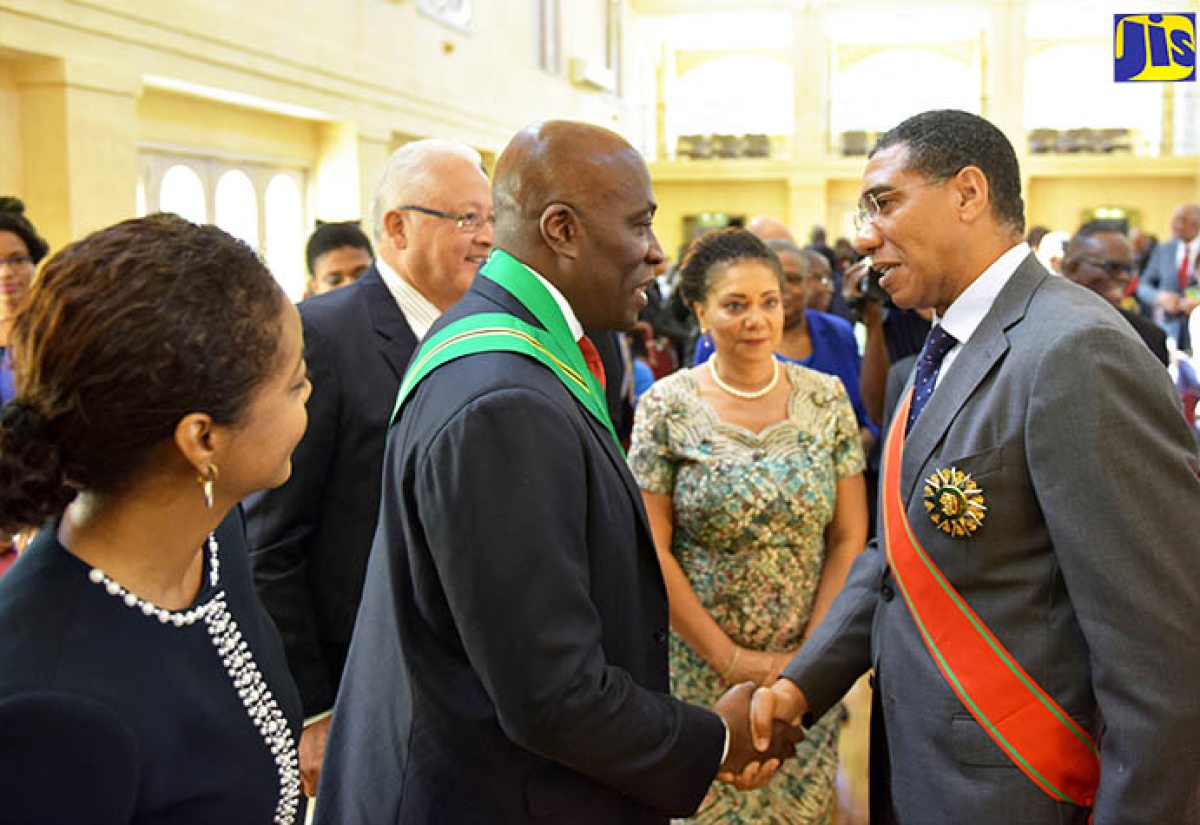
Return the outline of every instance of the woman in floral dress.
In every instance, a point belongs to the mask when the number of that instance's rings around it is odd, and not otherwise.
[[[716,355],[703,365],[675,373],[654,385],[639,403],[629,460],[644,496],[670,598],[673,633],[670,650],[673,692],[687,701],[711,704],[732,684],[749,680],[768,686],[826,612],[866,539],[867,511],[862,477],[863,459],[857,423],[843,384],[836,378],[774,358],[783,329],[782,272],[775,254],[754,236],[740,229],[707,233],[693,244],[683,264],[681,290],[714,342]],[[707,823],[828,823],[834,810],[837,763],[838,714],[832,711],[810,728],[795,760],[786,763],[766,788],[741,794],[729,786],[715,786],[695,819]]]

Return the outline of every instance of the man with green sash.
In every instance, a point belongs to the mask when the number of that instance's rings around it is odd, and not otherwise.
[[[979,116],[953,110],[916,115],[882,136],[869,158],[861,188],[856,247],[869,256],[897,306],[935,309],[935,325],[886,429],[878,538],[859,559],[824,622],[771,688],[759,689],[752,708],[757,736],[769,721],[824,713],[864,671],[873,668],[872,823],[1004,825],[1195,823],[1200,779],[1200,666],[1191,635],[1200,623],[1200,533],[1193,525],[1200,506],[1195,449],[1169,378],[1127,322],[1098,295],[1045,271],[1023,241],[1024,213],[1016,155],[1004,134]]]
[[[755,754],[749,736],[750,684],[735,688],[718,702],[716,712],[682,703],[668,695],[666,594],[638,489],[629,472],[606,411],[602,374],[581,329],[627,329],[634,324],[662,253],[651,226],[655,208],[647,167],[636,151],[615,133],[579,123],[546,122],[520,132],[501,155],[494,176],[495,250],[466,295],[431,328],[401,385],[384,464],[381,512],[360,612],[330,735],[317,812],[319,823],[661,823],[695,811],[719,770],[745,784],[757,783],[794,744],[781,724],[771,752]]]

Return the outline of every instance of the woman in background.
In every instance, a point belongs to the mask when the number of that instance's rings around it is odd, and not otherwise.
[[[675,373],[656,383],[639,402],[629,461],[643,493],[669,595],[672,622],[671,661],[673,692],[687,701],[710,704],[731,684],[749,680],[768,686],[828,610],[866,536],[867,513],[862,477],[863,457],[856,420],[841,381],[775,357],[784,326],[782,269],[774,253],[750,233],[735,229],[709,233],[694,242],[683,265],[681,288],[716,350],[705,364]],[[832,711],[809,729],[795,761],[787,762],[765,789],[741,794],[716,785],[696,818],[707,823],[820,823],[829,821],[835,806],[838,718]]]
[[[16,313],[29,290],[36,267],[48,252],[48,244],[38,234],[32,223],[24,216],[24,204],[15,197],[0,197],[0,404],[7,402],[14,394],[11,366],[7,354]]]
[[[293,823],[300,795],[296,745],[302,712],[277,633],[253,590],[238,502],[252,491],[281,484],[290,474],[290,455],[305,429],[307,392],[299,316],[252,249],[218,229],[163,215],[123,222],[68,246],[48,262],[16,320],[11,340],[18,395],[0,410],[0,529],[45,525],[0,588],[0,823],[68,823]]]
[[[0,406],[10,400],[15,393],[11,363],[7,354],[14,320],[18,309],[28,292],[36,267],[48,252],[48,244],[38,234],[32,223],[24,216],[24,204],[15,197],[0,197]],[[4,534],[0,538],[0,578],[4,575],[15,561],[28,536]]]

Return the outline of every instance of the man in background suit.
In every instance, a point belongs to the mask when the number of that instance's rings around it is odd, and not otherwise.
[[[1063,272],[1068,279],[1095,292],[1111,304],[1134,329],[1164,366],[1170,364],[1165,331],[1149,319],[1125,309],[1123,305],[1126,290],[1135,273],[1133,248],[1128,238],[1117,225],[1097,220],[1084,225],[1068,243],[1064,253]]]
[[[433,327],[406,378],[385,461],[382,505],[362,606],[333,723],[317,814],[318,823],[559,823],[607,825],[662,822],[694,812],[720,768],[731,775],[754,755],[749,743],[749,684],[738,686],[718,702],[719,713],[684,704],[668,695],[668,602],[646,516],[607,414],[599,367],[586,356],[582,329],[626,329],[634,325],[662,253],[651,226],[655,208],[646,163],[624,139],[599,127],[561,121],[536,124],[519,133],[500,156],[495,173],[496,250],[462,301]]]
[[[245,504],[255,577],[260,597],[281,631],[290,669],[300,689],[307,723],[299,745],[304,792],[315,793],[329,720],[350,642],[378,511],[381,471],[387,428],[402,375],[417,344],[436,318],[464,293],[490,249],[492,209],[490,187],[475,149],[445,140],[421,140],[402,147],[390,158],[373,196],[373,221],[378,257],[356,284],[301,302],[306,358],[313,389],[307,405],[309,426],[292,459],[293,473],[284,486],[252,496]]]
[[[1190,349],[1187,320],[1190,314],[1200,303],[1200,296],[1197,292],[1197,258],[1200,253],[1200,204],[1183,204],[1176,209],[1172,221],[1173,240],[1156,245],[1141,275],[1136,295],[1143,305],[1152,307],[1155,318],[1180,349]]]
[[[1200,505],[1195,451],[1169,378],[1125,320],[1094,294],[1046,272],[1022,240],[1024,222],[1017,157],[1005,136],[984,119],[960,111],[918,114],[884,135],[869,158],[862,185],[858,249],[872,256],[883,286],[900,307],[934,307],[938,319],[901,406],[887,434],[879,542],[860,556],[830,613],[775,684],[755,694],[755,725],[827,710],[862,672],[873,667],[872,823],[1087,823],[1091,807],[1094,824],[1190,822],[1200,777],[1200,659],[1194,651],[1194,629],[1200,621],[1200,591],[1194,583],[1200,540],[1193,524]],[[915,422],[901,413],[916,404]]]

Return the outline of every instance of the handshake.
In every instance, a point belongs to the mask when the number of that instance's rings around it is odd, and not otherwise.
[[[808,709],[807,701],[797,686],[789,680],[779,679],[770,687],[756,687],[753,682],[745,682],[732,687],[714,704],[712,710],[723,718],[729,733],[728,751],[717,775],[718,780],[731,784],[741,790],[752,790],[766,785],[780,765],[787,759],[795,756],[795,746],[805,738],[801,719]]]

